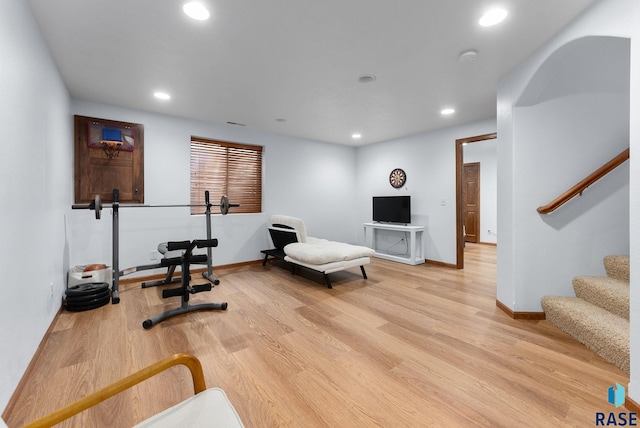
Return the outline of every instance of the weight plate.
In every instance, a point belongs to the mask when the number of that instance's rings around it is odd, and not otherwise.
[[[74,293],[64,293],[69,297],[74,298],[78,298],[97,295],[97,294],[101,294],[108,293],[110,290],[107,288],[100,288],[102,289],[88,290],[83,293],[76,292]]]
[[[103,290],[97,292],[84,295],[77,295],[67,296],[67,301],[74,303],[81,303],[89,301],[94,299],[101,298],[105,297],[110,295],[110,290]]]
[[[105,282],[85,282],[69,287],[67,291],[71,291],[73,292],[77,291],[82,292],[96,290],[100,290],[109,288],[109,284]]]
[[[104,296],[83,301],[69,301],[67,298],[67,306],[80,307],[89,306],[101,301],[106,300],[107,300],[111,297],[107,295],[108,296]]]
[[[87,294],[94,293],[100,291],[109,290],[109,284],[104,282],[99,283],[85,283],[81,284],[71,287],[66,290],[66,296],[82,296]]]
[[[110,298],[111,297],[107,296],[99,299],[95,299],[91,302],[87,302],[86,304],[79,305],[71,304],[67,303],[66,310],[73,312],[77,312],[89,310],[97,308],[105,305],[110,302]]]
[[[230,205],[228,198],[226,195],[222,195],[220,202],[220,210],[222,215],[226,215],[228,213]]]
[[[110,297],[110,293],[106,295],[100,297],[96,297],[92,299],[77,300],[71,300],[67,299],[67,306],[84,306],[89,305],[98,301],[103,300]]]

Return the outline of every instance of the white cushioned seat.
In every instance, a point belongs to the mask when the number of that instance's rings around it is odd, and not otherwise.
[[[364,257],[372,257],[375,252],[371,248],[353,245],[332,241],[323,241],[325,242],[303,243],[291,243],[284,247],[285,252],[290,258],[310,264],[320,265],[332,262],[337,262],[356,259]]]
[[[189,398],[182,402],[163,411],[140,423],[134,426],[137,428],[174,428],[178,427],[183,428],[212,427],[231,428],[239,428],[244,426],[241,421],[237,413],[222,389],[216,388],[210,388]]]
[[[289,216],[281,215],[271,215],[271,225],[282,225],[287,226],[295,230],[298,234],[299,242],[307,242],[307,236],[306,229],[304,223],[301,219]]]

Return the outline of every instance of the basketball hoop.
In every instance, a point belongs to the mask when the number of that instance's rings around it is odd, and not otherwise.
[[[119,156],[120,149],[123,144],[124,143],[120,141],[116,141],[102,140],[100,142],[103,146],[104,154],[110,159],[112,159]]]

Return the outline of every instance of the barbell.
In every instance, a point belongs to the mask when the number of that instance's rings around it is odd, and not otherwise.
[[[116,203],[119,208],[160,208],[183,207],[220,207],[220,212],[222,215],[226,215],[231,207],[238,207],[241,205],[230,203],[227,196],[223,195],[220,200],[220,204],[186,204],[164,205],[131,204],[120,204],[116,202],[112,203],[115,207]],[[103,207],[101,202],[100,195],[96,193],[94,200],[87,204],[76,204],[72,205],[72,209],[87,209],[95,211],[95,219],[101,219],[101,212]],[[208,201],[208,194],[206,198]]]

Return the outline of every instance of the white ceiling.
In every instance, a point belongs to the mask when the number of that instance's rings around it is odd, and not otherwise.
[[[496,116],[496,83],[596,0],[203,0],[211,12],[211,19],[200,23],[183,14],[180,0],[27,0],[73,98],[218,123],[235,122],[257,130],[349,145],[367,144]],[[494,27],[481,27],[476,23],[487,7],[499,5],[510,12],[506,20]],[[479,55],[474,62],[460,63],[457,55],[469,49],[476,49]],[[161,102],[152,96],[157,89],[171,93],[172,100]],[[360,84],[357,78],[365,73],[377,76],[375,82]],[[439,114],[443,107],[454,107],[457,113],[446,117]],[[362,133],[361,140],[352,140],[352,133]]]

